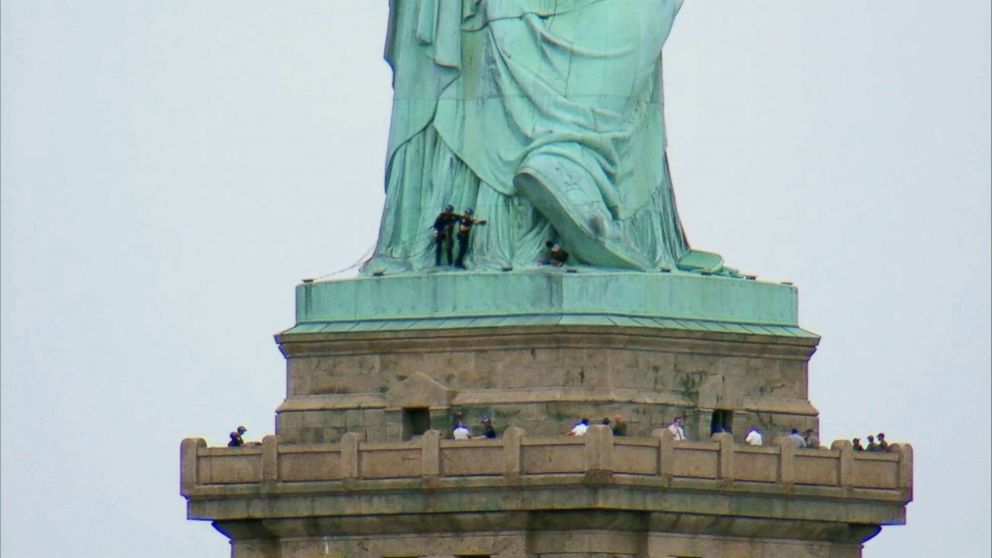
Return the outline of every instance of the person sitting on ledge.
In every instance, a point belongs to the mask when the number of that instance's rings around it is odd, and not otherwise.
[[[587,418],[582,418],[581,420],[574,424],[572,428],[567,432],[566,431],[565,436],[582,436],[588,431],[589,422]]]
[[[865,451],[865,449],[862,445],[860,439],[861,438],[853,438],[852,441],[853,450],[856,451]]]
[[[810,428],[805,431],[804,436],[805,445],[807,448],[818,449],[820,446],[820,442],[818,437],[814,430]]]
[[[540,262],[543,265],[549,265],[555,267],[563,267],[569,258],[569,253],[562,248],[558,243],[549,240],[545,244],[548,250],[548,257]]]
[[[668,427],[668,430],[673,434],[673,439],[677,441],[682,441],[687,440],[682,426],[682,417],[676,416]]]

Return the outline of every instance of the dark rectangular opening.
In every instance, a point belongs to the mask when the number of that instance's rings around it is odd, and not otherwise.
[[[403,441],[411,440],[413,437],[422,435],[430,429],[430,412],[428,408],[403,408]]]
[[[726,410],[718,409],[713,411],[711,423],[711,435],[716,433],[723,432],[732,433],[733,410]]]

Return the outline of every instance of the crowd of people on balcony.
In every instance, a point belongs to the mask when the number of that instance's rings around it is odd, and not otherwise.
[[[483,434],[473,435],[471,427],[464,421],[463,414],[459,412],[450,432],[450,438],[458,440],[496,438],[497,434],[492,425],[491,418],[486,415],[482,419]],[[802,432],[797,428],[790,428],[783,440],[797,449],[821,449],[820,438],[814,429],[808,428]],[[862,445],[860,438],[853,438],[852,443],[855,451],[881,452],[889,451],[889,446],[884,433],[867,436],[868,446]],[[747,446],[765,446],[765,435],[757,426],[752,425],[747,428],[741,441]],[[614,436],[627,436],[627,422],[621,414],[610,418],[603,418],[599,423],[610,427]],[[589,418],[581,418],[570,425],[563,434],[568,437],[580,437],[587,433],[591,424]],[[683,417],[675,416],[667,427],[673,440],[680,441],[688,440],[683,423]]]
[[[463,413],[457,412],[448,437],[457,440],[480,439],[497,437],[490,418],[486,416],[482,417],[483,435],[473,435],[472,428],[464,419]],[[821,448],[819,438],[815,431],[811,427],[802,433],[796,428],[791,428],[785,439],[796,448]],[[622,415],[616,415],[611,418],[603,418],[599,424],[609,426],[614,436],[627,436],[627,423]],[[591,423],[588,418],[582,418],[572,423],[562,434],[567,437],[579,437],[584,435],[588,432]],[[683,423],[683,417],[677,416],[668,424],[667,429],[671,434],[673,440],[678,441],[688,440]],[[764,446],[764,435],[756,426],[752,425],[747,429],[742,441],[749,446]],[[884,433],[881,438],[884,445]]]
[[[480,434],[474,434],[472,428],[465,419],[463,413],[459,411],[455,415],[448,437],[455,440],[494,439],[498,436],[491,419],[488,415],[483,415],[480,421]],[[784,439],[796,449],[821,449],[819,437],[811,427],[801,433],[797,428],[791,428]],[[867,436],[868,446],[863,445],[860,438],[852,438],[852,444],[854,451],[879,452],[889,452],[889,446],[884,433]],[[614,436],[627,436],[627,423],[623,415],[616,415],[611,418],[603,418],[599,424],[610,427]],[[751,425],[746,430],[741,442],[750,446],[764,446],[764,434],[757,426]],[[683,417],[676,415],[667,427],[674,441],[688,441],[683,424]],[[240,447],[248,445],[259,445],[259,442],[246,442],[243,437],[247,430],[244,426],[238,426],[236,430],[230,432],[228,447]],[[563,434],[569,437],[585,436],[590,426],[590,419],[582,418],[572,424]]]
[[[627,436],[627,424],[622,415],[616,415],[611,419],[605,416],[599,424],[610,427],[614,436]],[[564,434],[566,436],[583,436],[588,430],[590,422],[588,418],[582,418],[574,423]]]

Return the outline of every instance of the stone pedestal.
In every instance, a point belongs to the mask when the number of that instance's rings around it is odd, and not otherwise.
[[[475,426],[483,416],[491,416],[497,429],[517,425],[534,435],[558,435],[583,416],[593,422],[620,414],[627,418],[629,433],[644,435],[682,415],[691,438],[706,439],[712,432],[715,412],[726,429],[742,434],[749,424],[771,433],[787,432],[790,427],[817,429],[817,412],[807,399],[807,364],[820,338],[797,327],[795,287],[743,280],[692,275],[624,273],[571,274],[553,271],[516,273],[441,273],[429,276],[398,276],[300,285],[297,294],[297,326],[276,337],[288,361],[287,398],[277,411],[277,432],[285,442],[312,443],[337,441],[344,432],[355,432],[371,443],[410,439],[410,409],[429,417],[429,427],[448,431],[457,412]]]
[[[912,492],[912,449],[898,444],[884,454],[855,453],[848,442],[837,442],[829,449],[796,449],[789,445],[743,446],[741,442],[746,426],[758,425],[769,442],[792,427],[817,429],[818,414],[807,398],[807,364],[820,338],[798,327],[794,287],[691,274],[569,273],[551,270],[516,273],[443,273],[303,284],[297,288],[297,325],[276,337],[287,360],[287,396],[277,410],[277,430],[256,448],[207,448],[202,440],[188,439],[182,445],[182,489],[191,519],[207,519],[232,540],[234,558],[338,556],[343,557],[519,557],[524,558],[661,557],[857,558],[862,544],[884,525],[903,523]],[[456,418],[477,426],[483,416],[491,417],[499,435],[496,439],[451,440],[449,432]],[[627,435],[617,437],[598,421],[618,414],[627,418]],[[684,416],[688,441],[674,441],[666,426],[674,416]],[[562,436],[582,416],[594,423],[585,437]]]

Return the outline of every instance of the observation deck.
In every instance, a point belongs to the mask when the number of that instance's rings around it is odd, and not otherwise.
[[[191,519],[212,519],[216,527],[236,541],[264,541],[298,537],[319,525],[323,533],[350,532],[350,537],[325,537],[331,556],[422,556],[407,536],[428,533],[446,541],[453,556],[544,556],[567,551],[568,541],[549,538],[544,525],[551,509],[559,520],[589,522],[585,545],[607,524],[615,535],[591,544],[615,549],[647,543],[647,557],[685,551],[687,532],[702,537],[749,537],[750,546],[763,541],[767,548],[752,556],[778,556],[776,548],[785,538],[830,546],[847,544],[860,555],[860,543],[875,535],[882,525],[905,523],[905,506],[912,498],[912,447],[894,443],[887,453],[854,452],[849,441],[835,441],[830,449],[796,449],[787,444],[759,447],[735,444],[730,434],[715,434],[711,441],[674,441],[664,428],[647,437],[614,437],[608,427],[596,425],[583,437],[530,438],[518,427],[509,427],[498,440],[446,440],[434,429],[415,441],[377,444],[360,442],[357,434],[346,434],[337,444],[280,444],[276,436],[267,436],[259,447],[209,448],[201,438],[183,440],[181,488]],[[357,550],[363,533],[375,534],[376,550]],[[624,544],[618,534],[642,533]],[[457,523],[457,536],[443,533]]]

